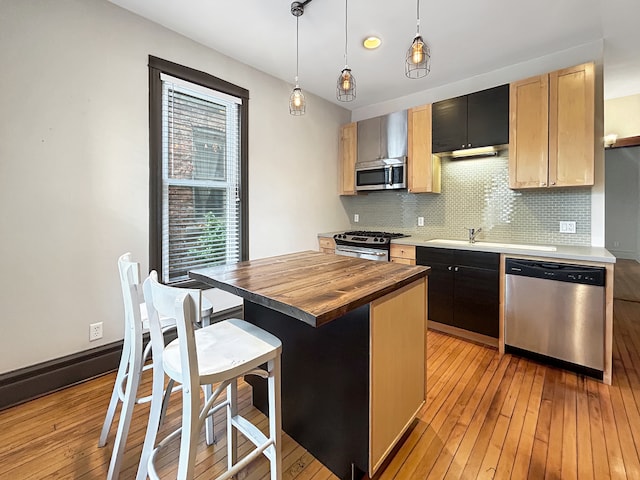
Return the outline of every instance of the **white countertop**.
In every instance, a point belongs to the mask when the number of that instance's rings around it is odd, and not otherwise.
[[[558,245],[538,245],[532,244],[522,245],[511,242],[499,242],[479,241],[473,244],[463,240],[430,239],[418,236],[411,236],[393,240],[392,244],[409,245],[436,248],[447,248],[517,255],[527,255],[539,257],[569,260],[577,260],[607,263],[616,263],[616,257],[603,247]],[[333,237],[334,233],[344,233],[342,232],[319,233],[318,237]]]
[[[522,255],[570,260],[578,260],[608,263],[615,263],[616,259],[609,251],[602,247],[584,246],[550,245],[537,245],[533,244],[521,245],[510,242],[506,243],[481,241],[475,243],[459,240],[452,240],[428,239],[411,236],[391,241],[392,243],[406,245],[410,245],[435,248],[448,248],[505,254]]]

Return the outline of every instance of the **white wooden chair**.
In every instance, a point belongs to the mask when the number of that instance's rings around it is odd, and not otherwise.
[[[142,293],[142,286],[140,282],[140,264],[132,261],[130,253],[124,253],[118,260],[118,266],[124,303],[125,327],[123,349],[110,401],[102,428],[98,445],[105,447],[118,404],[122,402],[121,412],[107,475],[107,480],[114,480],[118,478],[134,406],[138,404],[150,402],[152,396],[136,397],[142,373],[158,364],[158,369],[162,371],[161,363],[155,361],[145,367],[151,348],[151,342],[143,350],[143,334],[148,331],[148,316]],[[161,320],[162,333],[175,328],[175,319],[164,316]],[[207,323],[214,308],[207,300],[203,303],[202,320]],[[173,388],[173,381],[171,381],[163,398],[162,417],[167,407],[169,394],[180,387]],[[211,417],[207,422],[207,443],[211,445],[214,441],[213,422]],[[210,397],[210,387],[208,391]]]
[[[254,325],[239,319],[228,319],[197,330],[192,327],[200,313],[201,291],[166,286],[158,282],[156,272],[152,272],[142,285],[149,314],[151,339],[154,357],[162,354],[164,371],[170,378],[182,384],[183,409],[181,426],[155,446],[162,401],[162,385],[158,384],[164,378],[159,374],[154,379],[151,412],[137,479],[142,480],[148,475],[153,479],[159,479],[154,463],[158,452],[176,437],[181,435],[177,479],[190,480],[194,475],[196,452],[201,429],[205,419],[221,406],[227,406],[227,444],[228,470],[216,479],[229,479],[262,453],[270,460],[271,480],[282,480],[281,461],[280,365],[281,343],[279,339]],[[256,374],[268,379],[269,417],[269,437],[265,436],[258,428],[238,413],[237,400],[237,378],[250,374]],[[163,342],[159,318],[164,315],[176,317],[178,338],[165,347]],[[237,463],[237,430],[257,447]],[[198,386],[218,384],[213,394],[201,407]],[[212,409],[216,399],[226,388],[226,400]],[[264,364],[268,365],[266,371],[260,367]]]

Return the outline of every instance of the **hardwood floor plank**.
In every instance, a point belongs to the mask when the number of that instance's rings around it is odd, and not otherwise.
[[[563,430],[562,443],[563,447],[562,452],[562,457],[561,478],[569,480],[577,479],[577,427],[576,423],[577,413],[577,403],[576,396],[577,382],[576,375],[572,373],[563,372],[563,379],[565,384]]]
[[[605,435],[610,473],[612,479],[627,479],[627,474],[617,429],[611,401],[609,393],[610,387],[605,387],[601,384],[593,385],[593,389],[596,393],[600,401],[600,408]]]
[[[511,363],[505,378],[506,381],[501,384],[479,432],[461,476],[463,478],[477,478],[480,468],[488,447],[495,428],[499,420],[501,410],[513,383],[519,386],[518,377],[521,377],[521,367],[520,360],[514,360]]]
[[[564,409],[564,398],[566,387],[564,383],[563,373],[559,371],[555,384],[554,394],[552,402],[551,420],[550,424],[548,445],[547,458],[545,470],[545,479],[556,479],[561,478],[563,443],[562,445],[563,433]]]
[[[535,374],[528,401],[515,457],[512,470],[509,474],[512,478],[526,478],[529,470],[538,418],[545,380],[545,368],[540,365],[536,366]]]
[[[587,387],[587,379],[583,376],[577,378],[576,403],[576,422],[577,456],[577,477],[581,480],[590,480],[594,478],[594,469],[590,423],[589,395]]]

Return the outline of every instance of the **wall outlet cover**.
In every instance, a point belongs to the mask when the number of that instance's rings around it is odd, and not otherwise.
[[[418,216],[417,221],[418,226],[424,226],[424,217],[419,217]]]
[[[90,324],[90,328],[89,339],[90,341],[94,341],[99,339],[102,338],[103,334],[103,323],[101,322],[97,322],[99,323]]]
[[[571,233],[575,234],[576,232],[576,222],[574,221],[560,221],[559,224],[560,228],[559,229],[560,233]]]
[[[357,214],[354,214],[354,221],[355,223],[359,222],[359,214],[355,213]]]

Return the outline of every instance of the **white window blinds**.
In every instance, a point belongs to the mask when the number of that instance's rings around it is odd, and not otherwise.
[[[241,99],[162,74],[162,281],[167,284],[188,280],[188,271],[195,268],[238,262],[240,258],[240,131]]]

